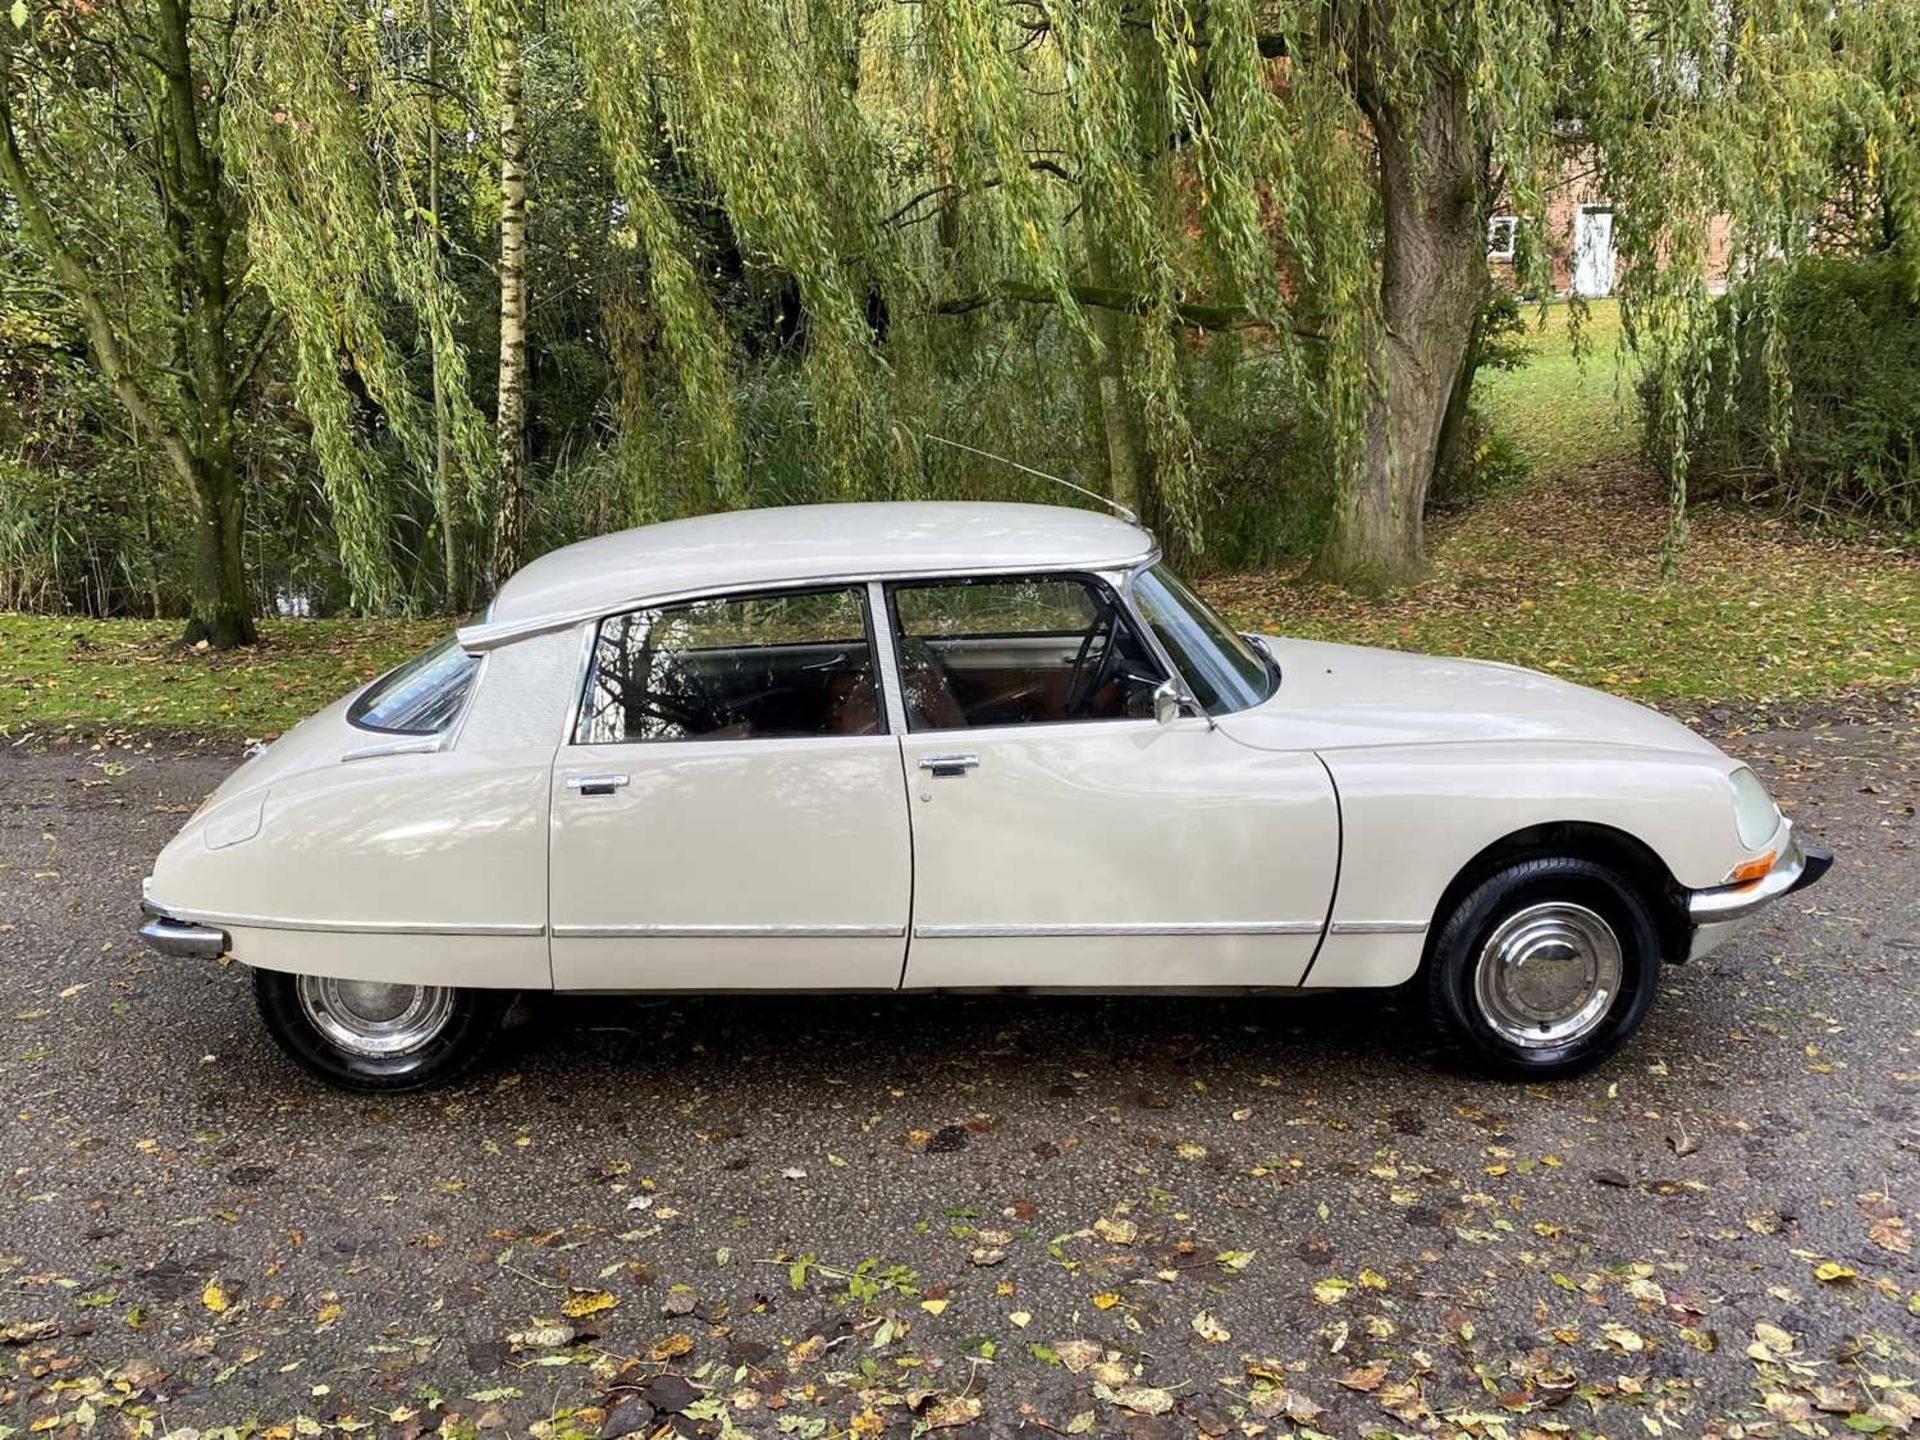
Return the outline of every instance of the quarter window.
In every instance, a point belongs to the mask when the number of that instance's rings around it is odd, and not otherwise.
[[[349,707],[347,718],[351,724],[364,729],[408,735],[432,735],[446,730],[459,715],[479,665],[478,658],[462,650],[455,636],[449,636],[432,648],[374,682]]]
[[[612,616],[600,622],[575,737],[581,745],[638,741],[868,735],[884,731],[863,594],[858,588],[695,601]]]
[[[899,647],[902,688],[910,731],[1142,717],[1152,714],[1152,691],[1165,678],[1108,587],[1085,578],[1046,576],[900,584],[890,590]]]

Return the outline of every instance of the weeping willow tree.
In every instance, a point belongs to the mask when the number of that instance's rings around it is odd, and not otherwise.
[[[365,608],[467,603],[518,558],[526,427],[540,425],[540,387],[510,332],[540,301],[518,291],[517,265],[541,264],[542,134],[562,105],[587,117],[606,187],[592,221],[618,256],[618,280],[592,275],[630,490],[608,514],[631,521],[755,500],[750,407],[770,343],[799,369],[812,497],[912,496],[948,485],[922,434],[950,420],[941,384],[968,360],[1031,345],[1042,316],[1059,371],[1038,381],[1077,398],[1101,484],[1191,551],[1205,550],[1208,500],[1189,393],[1198,370],[1258,365],[1330,436],[1334,505],[1317,568],[1342,582],[1397,584],[1423,568],[1422,511],[1448,416],[1471,377],[1474,327],[1486,300],[1485,220],[1492,209],[1519,215],[1520,272],[1533,289],[1552,285],[1548,199],[1577,162],[1613,204],[1625,329],[1649,367],[1675,453],[1712,365],[1683,365],[1768,322],[1772,277],[1808,247],[1833,205],[1837,153],[1914,266],[1919,19],[1896,0],[1551,0],[1540,5],[1462,6],[1426,0],[425,0],[296,0],[239,9],[178,0],[99,8],[34,0],[5,38],[6,190],[93,334],[96,362],[188,477],[221,474],[247,384],[270,350],[299,401],[355,600]],[[156,194],[151,303],[116,317],[98,292],[81,180],[108,173]],[[235,512],[219,484],[194,479],[209,543],[208,619],[244,615]],[[1730,231],[1738,305],[1707,303],[1719,230]],[[771,319],[740,307],[741,288],[776,298]],[[423,593],[412,557],[437,556],[438,583]],[[559,67],[572,90],[531,84]]]
[[[687,199],[714,209],[748,263],[788,285],[803,328],[809,422],[826,495],[912,495],[926,484],[920,444],[931,368],[1035,306],[1052,307],[1071,329],[1095,426],[1109,491],[1200,549],[1205,499],[1183,384],[1183,355],[1235,331],[1311,405],[1333,437],[1336,499],[1318,570],[1343,582],[1398,583],[1422,571],[1424,502],[1448,412],[1471,377],[1471,334],[1486,299],[1485,222],[1493,207],[1521,216],[1521,274],[1536,289],[1552,284],[1548,200],[1572,161],[1592,167],[1615,208],[1625,329],[1661,378],[1682,375],[1668,358],[1722,342],[1707,301],[1716,218],[1731,222],[1734,267],[1764,306],[1765,276],[1801,251],[1828,201],[1833,146],[1842,134],[1873,147],[1891,214],[1914,206],[1913,11],[1890,0],[1745,4],[1684,0],[1464,7],[1406,0],[915,0],[558,0],[543,12],[550,42],[574,49],[645,279],[645,304],[711,480],[696,505],[739,502],[739,339],[715,307]],[[382,380],[378,340],[359,322],[374,275],[434,329],[445,286],[391,215],[416,203],[417,134],[390,60],[410,47],[371,39],[397,18],[298,0],[262,20],[260,100],[313,126],[299,182],[279,154],[257,239],[295,316],[319,309],[403,434],[415,403]],[[344,453],[329,466],[344,514],[378,512]],[[472,447],[464,503],[496,502]],[[1678,421],[1698,398],[1675,390],[1667,406]],[[304,372],[320,391],[341,376],[316,364]],[[481,9],[463,17],[478,34],[495,22]]]

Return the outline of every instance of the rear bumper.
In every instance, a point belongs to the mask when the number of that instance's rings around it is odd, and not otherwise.
[[[217,959],[232,949],[228,933],[218,928],[174,919],[148,907],[147,917],[139,930],[140,937],[152,948],[169,957],[191,959]]]

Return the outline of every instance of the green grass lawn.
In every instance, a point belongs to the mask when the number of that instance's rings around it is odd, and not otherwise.
[[[119,737],[144,731],[192,731],[233,739],[271,736],[425,646],[447,630],[448,622],[306,620],[263,622],[261,644],[250,651],[220,654],[182,649],[176,644],[182,622],[118,621],[0,614],[0,732],[11,737],[68,733]]]
[[[1606,455],[1628,452],[1639,443],[1639,413],[1633,389],[1637,373],[1630,356],[1622,347],[1619,308],[1614,300],[1593,301],[1579,327],[1577,353],[1570,307],[1563,303],[1527,309],[1531,361],[1519,371],[1485,372],[1478,383],[1480,398],[1496,424],[1540,476]]]
[[[1617,359],[1618,308],[1600,301],[1586,320],[1584,359],[1569,346],[1567,307],[1548,310],[1524,369],[1485,377],[1485,403],[1533,468],[1532,478],[1437,524],[1430,536],[1432,577],[1408,591],[1376,600],[1311,583],[1292,570],[1220,577],[1205,586],[1213,601],[1242,626],[1316,638],[1509,660],[1668,706],[1828,697],[1853,687],[1920,685],[1920,557],[1810,535],[1778,519],[1710,508],[1699,512],[1677,576],[1663,580],[1658,562],[1666,512],[1659,483],[1634,456],[1638,428],[1630,376]],[[268,737],[445,633],[446,622],[268,621],[258,649],[234,656],[182,651],[173,644],[179,623],[0,615],[0,734],[9,738],[191,731],[226,738]]]

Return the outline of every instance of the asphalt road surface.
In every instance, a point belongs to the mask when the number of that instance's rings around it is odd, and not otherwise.
[[[1913,1256],[1920,1198],[1920,710],[1910,698],[1855,702],[1772,719],[1709,713],[1702,725],[1761,770],[1796,820],[1839,852],[1834,873],[1707,963],[1671,971],[1648,1026],[1628,1049],[1588,1077],[1530,1088],[1484,1082],[1436,1056],[1414,1006],[1367,995],[1307,1000],[883,998],[547,1002],[532,1009],[490,1069],[453,1091],[381,1101],[329,1092],[293,1070],[257,1025],[243,968],[161,960],[134,939],[139,882],[152,856],[233,759],[188,748],[11,750],[0,762],[0,1433],[127,1433],[685,1435],[995,1434],[1637,1436],[1920,1434],[1920,1279]]]

